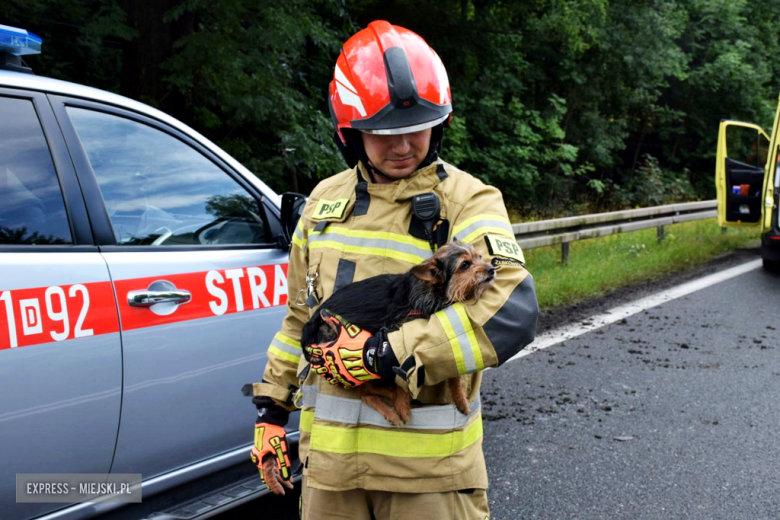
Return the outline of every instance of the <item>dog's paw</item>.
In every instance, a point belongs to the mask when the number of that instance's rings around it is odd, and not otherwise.
[[[456,403],[456,407],[460,413],[467,416],[471,414],[471,411],[468,405],[468,404],[457,405]]]
[[[389,418],[388,421],[391,425],[398,427],[402,427],[405,423],[400,417],[395,417],[397,418]]]
[[[382,414],[385,419],[389,423],[394,426],[399,427],[404,425],[406,421],[394,410],[387,408]]]

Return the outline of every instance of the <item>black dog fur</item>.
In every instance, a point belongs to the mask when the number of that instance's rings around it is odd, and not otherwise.
[[[455,240],[453,243],[442,247],[436,255],[405,273],[395,275],[391,274],[379,275],[355,282],[337,291],[323,303],[320,307],[373,334],[383,327],[390,331],[396,330],[404,323],[413,319],[427,319],[436,312],[453,303],[447,292],[449,284],[459,265],[460,256],[453,254],[444,254],[448,248],[457,248],[470,252],[474,249]],[[302,331],[301,345],[309,345],[335,340],[335,333],[323,320],[319,312],[315,312],[314,316],[306,323]],[[491,269],[491,279],[495,269]]]

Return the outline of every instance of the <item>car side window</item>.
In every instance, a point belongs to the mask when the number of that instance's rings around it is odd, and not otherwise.
[[[61,189],[46,139],[32,101],[27,99],[0,97],[0,245],[65,245],[73,242]]]
[[[69,106],[67,111],[85,149],[103,195],[118,245],[235,245],[268,243],[267,230],[260,205],[248,191],[210,160],[192,147],[176,138],[151,126],[112,114]]]

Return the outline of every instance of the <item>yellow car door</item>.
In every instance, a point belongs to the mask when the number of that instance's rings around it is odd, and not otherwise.
[[[763,230],[765,221],[770,220],[764,218],[765,212],[771,216],[772,194],[768,192],[773,186],[766,174],[770,138],[760,126],[743,122],[727,120],[720,122],[716,164],[716,180],[718,207],[718,225],[726,227],[755,227]],[[777,160],[771,160],[772,167]],[[769,201],[768,208],[765,201]]]

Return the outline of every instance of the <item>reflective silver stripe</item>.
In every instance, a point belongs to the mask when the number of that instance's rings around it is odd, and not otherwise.
[[[514,237],[514,233],[510,225],[505,221],[497,219],[486,219],[477,221],[456,233],[455,237],[462,241],[467,237],[480,228],[487,227],[505,229],[509,237]]]
[[[295,234],[299,239],[303,239],[303,219],[299,219],[299,221],[295,229]]]
[[[303,389],[303,395],[302,408],[308,408],[315,407],[314,418],[345,424],[356,425],[369,425],[383,427],[390,427],[389,423],[374,409],[366,405],[359,399],[354,399],[322,394],[318,394],[318,388],[314,385],[305,385]],[[481,401],[478,397],[475,402],[469,404],[472,413],[467,416],[461,414],[453,404],[447,405],[432,405],[411,409],[411,421],[402,428],[425,430],[451,430],[465,427],[473,417],[480,413]]]
[[[367,238],[350,236],[339,233],[331,233],[326,230],[322,233],[309,235],[309,243],[324,241],[331,241],[346,245],[369,248],[386,249],[416,256],[423,260],[427,258],[431,255],[430,249],[420,247],[410,244],[406,244],[389,239]]]
[[[297,348],[281,341],[275,336],[271,342],[271,346],[275,347],[285,352],[294,356],[300,357],[302,354],[302,348]]]
[[[465,365],[466,373],[472,373],[478,370],[471,344],[467,335],[466,329],[453,305],[442,310],[447,317],[454,331],[464,359]]]
[[[303,236],[303,218],[300,218],[296,227],[293,235],[292,242],[300,247],[304,251],[306,250],[307,242]]]
[[[315,385],[303,385],[302,388],[302,392],[303,394],[301,406],[303,408],[311,408],[315,407],[317,401],[318,393],[318,387]]]

